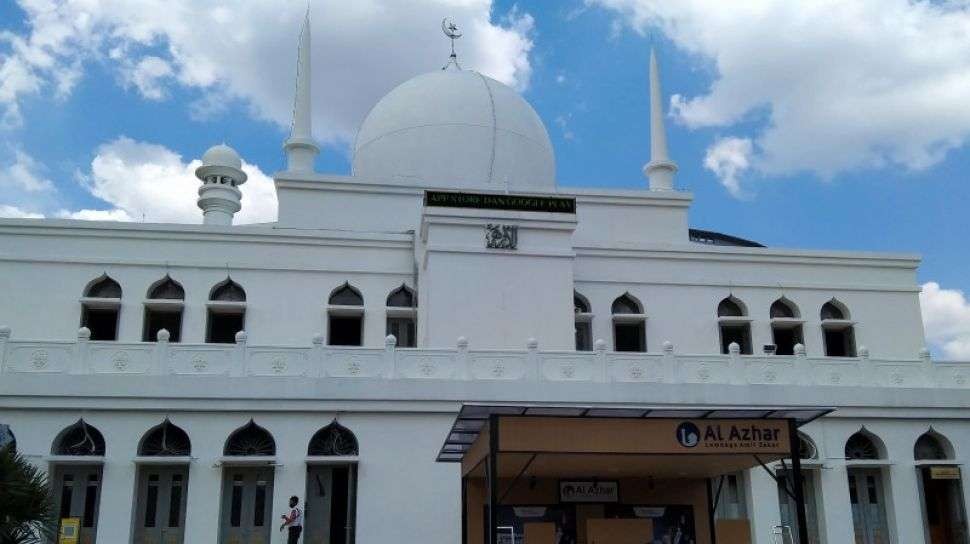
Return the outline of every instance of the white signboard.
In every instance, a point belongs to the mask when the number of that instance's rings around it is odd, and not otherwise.
[[[564,503],[593,503],[618,502],[618,482],[614,481],[560,481],[560,501]]]

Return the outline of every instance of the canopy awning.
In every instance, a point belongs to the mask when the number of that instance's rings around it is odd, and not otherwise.
[[[792,420],[798,427],[832,412],[835,408],[815,407],[685,407],[678,408],[649,406],[606,407],[582,405],[512,404],[463,404],[437,456],[438,462],[461,462],[467,452],[478,439],[491,416],[510,417],[553,417],[595,419],[656,419],[699,420]]]

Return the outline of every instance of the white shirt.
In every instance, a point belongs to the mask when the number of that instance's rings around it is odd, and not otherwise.
[[[302,527],[302,511],[299,507],[295,507],[291,509],[288,517],[293,520],[286,524],[289,527]]]

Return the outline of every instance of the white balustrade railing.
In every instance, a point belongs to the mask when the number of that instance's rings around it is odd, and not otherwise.
[[[807,357],[803,346],[796,346],[795,355],[741,355],[735,344],[728,354],[693,355],[676,353],[673,345],[665,341],[662,353],[609,352],[603,341],[596,341],[594,351],[542,351],[535,340],[529,339],[524,350],[470,350],[466,339],[459,338],[454,349],[397,348],[394,337],[387,337],[384,349],[325,346],[321,337],[316,337],[308,347],[250,346],[245,331],[237,334],[235,344],[198,344],[170,343],[167,331],[160,331],[157,342],[106,342],[90,340],[90,332],[82,327],[75,341],[12,340],[10,328],[0,327],[0,375],[17,373],[85,375],[218,375],[232,377],[259,376],[292,376],[312,378],[478,380],[514,380],[560,382],[624,382],[747,385],[863,386],[888,387],[970,389],[970,362],[933,362],[925,349],[913,360],[870,359],[867,348],[859,347],[859,357]]]

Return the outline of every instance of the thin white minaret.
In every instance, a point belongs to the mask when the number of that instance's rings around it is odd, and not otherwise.
[[[284,144],[284,148],[287,158],[287,170],[291,172],[304,173],[314,172],[314,161],[319,149],[312,137],[311,110],[311,38],[309,8],[308,8],[299,41],[297,72],[293,116],[291,134]]]
[[[674,189],[673,183],[678,167],[668,156],[667,141],[664,120],[664,115],[658,65],[654,51],[651,48],[649,73],[650,95],[650,111],[651,121],[650,128],[651,148],[650,161],[644,166],[643,171],[649,181],[650,190],[669,191]]]

